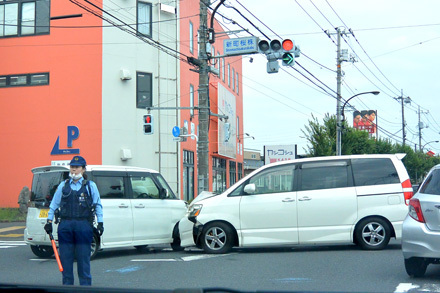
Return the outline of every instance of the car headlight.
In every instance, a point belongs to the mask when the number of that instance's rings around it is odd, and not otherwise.
[[[189,215],[189,218],[193,218],[197,217],[200,213],[203,205],[201,204],[197,204],[190,206],[188,211]]]

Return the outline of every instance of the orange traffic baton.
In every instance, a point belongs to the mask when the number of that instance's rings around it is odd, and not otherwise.
[[[63,269],[58,252],[54,239],[52,233],[49,233],[49,236],[51,241],[55,256],[59,269],[60,272],[63,272]]]

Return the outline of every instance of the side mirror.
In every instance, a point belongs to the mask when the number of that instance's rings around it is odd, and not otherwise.
[[[160,199],[164,199],[168,197],[168,190],[164,188],[162,188],[161,190],[160,188],[160,193],[159,195]]]
[[[244,193],[247,194],[255,194],[256,192],[256,188],[255,184],[247,184],[244,188]]]

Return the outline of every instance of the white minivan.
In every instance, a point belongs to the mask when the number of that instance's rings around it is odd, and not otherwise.
[[[185,247],[194,245],[204,249],[206,253],[227,253],[233,246],[242,247],[293,245],[310,245],[355,243],[366,249],[382,249],[386,247],[391,237],[401,238],[402,223],[408,212],[408,201],[413,195],[411,183],[405,167],[401,161],[405,154],[393,155],[358,155],[308,158],[274,163],[263,166],[239,181],[220,195],[202,194],[192,202],[185,217],[179,223],[181,245]]]
[[[133,246],[141,250],[148,245],[169,243],[174,250],[181,250],[177,224],[187,211],[186,203],[176,197],[172,190],[159,172],[149,169],[134,167],[118,166],[90,165],[86,168],[87,179],[94,181],[97,185],[101,198],[103,209],[105,231],[101,237],[95,232],[92,247],[92,259],[100,249]],[[39,257],[48,257],[53,255],[50,240],[43,227],[46,222],[50,203],[58,185],[69,177],[69,166],[46,166],[32,169],[33,175],[30,204],[28,212],[24,234],[24,241],[30,245],[32,252]],[[54,237],[57,241],[57,225],[54,225]]]

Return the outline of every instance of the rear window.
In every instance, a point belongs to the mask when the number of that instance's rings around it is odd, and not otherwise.
[[[397,172],[391,159],[387,158],[376,158],[374,159],[352,159],[352,166],[354,177],[355,186],[365,186],[374,185],[389,184],[400,183],[399,177]]]
[[[426,179],[419,191],[421,193],[431,194],[436,195],[440,195],[440,170],[436,169],[431,172]]]
[[[51,172],[36,174],[34,174],[33,179],[31,191],[31,201],[34,201],[36,206],[44,207],[48,207],[59,184],[63,181],[68,178],[68,172],[57,172]]]

